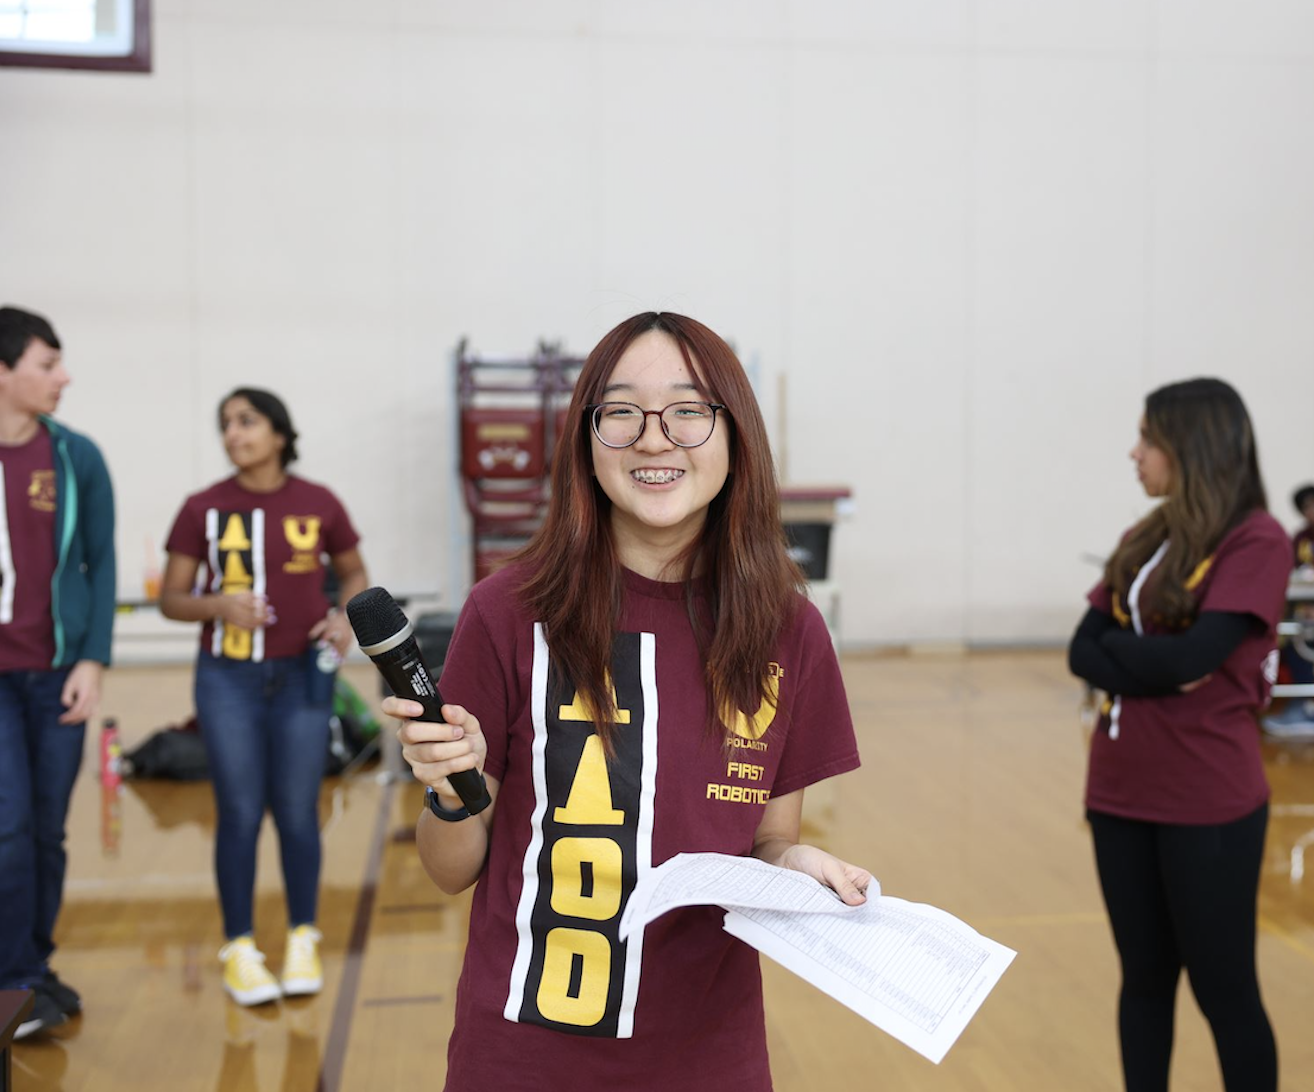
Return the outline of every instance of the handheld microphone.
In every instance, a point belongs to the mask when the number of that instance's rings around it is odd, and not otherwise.
[[[421,719],[442,723],[441,707],[443,700],[425,663],[410,622],[393,597],[382,587],[372,587],[354,596],[345,607],[347,615],[361,649],[373,662],[388,685],[397,696],[415,700],[425,707]],[[481,774],[475,768],[448,775],[448,780],[471,815],[478,813],[492,802]]]

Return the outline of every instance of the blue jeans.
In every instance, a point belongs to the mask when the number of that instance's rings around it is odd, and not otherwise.
[[[66,710],[59,699],[70,669],[0,672],[0,989],[29,984],[40,978],[54,949],[53,932],[61,903],[66,866],[65,823],[70,799],[82,756],[85,724],[62,725],[57,720]]]
[[[1288,644],[1282,649],[1282,657],[1288,668],[1292,683],[1306,685],[1314,682],[1314,664],[1299,653],[1295,648]]]
[[[317,799],[326,762],[332,687],[324,688],[316,673],[314,648],[304,655],[257,662],[235,661],[199,654],[195,678],[195,703],[209,762],[217,809],[215,864],[226,938],[252,933],[258,835],[266,809],[272,812],[277,827],[290,927],[315,922],[321,854]]]

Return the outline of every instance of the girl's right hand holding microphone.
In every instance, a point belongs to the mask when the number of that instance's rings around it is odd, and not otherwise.
[[[460,705],[446,704],[440,708],[445,724],[414,719],[423,715],[425,709],[417,701],[389,696],[382,703],[382,712],[403,722],[397,731],[403,755],[418,780],[435,791],[442,806],[454,810],[463,806],[459,796],[452,788],[448,780],[449,774],[472,769],[482,772],[487,750],[487,744],[476,717]]]

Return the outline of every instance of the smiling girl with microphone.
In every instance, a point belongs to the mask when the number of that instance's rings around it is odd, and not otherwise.
[[[578,380],[554,465],[550,508],[541,531],[511,565],[476,586],[461,613],[441,675],[446,725],[410,720],[400,730],[404,756],[430,792],[416,835],[422,861],[435,883],[452,894],[477,882],[448,1058],[448,1089],[627,1088],[770,1089],[758,953],[723,931],[718,907],[680,908],[620,942],[619,916],[639,874],[683,851],[750,855],[812,875],[848,903],[861,903],[870,874],[798,839],[804,788],[859,765],[852,724],[831,639],[819,612],[801,595],[802,576],[787,555],[773,466],[761,415],[742,367],[726,343],[704,325],[679,315],[648,313],[619,324],[593,349]],[[466,813],[446,776],[466,768],[482,770],[495,803],[473,817]],[[392,717],[419,717],[421,705],[391,697],[383,707]]]

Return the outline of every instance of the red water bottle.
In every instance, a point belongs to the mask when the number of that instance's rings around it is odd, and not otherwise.
[[[121,747],[116,718],[105,718],[102,724],[100,739],[100,776],[102,786],[109,789],[117,789],[121,782]]]

